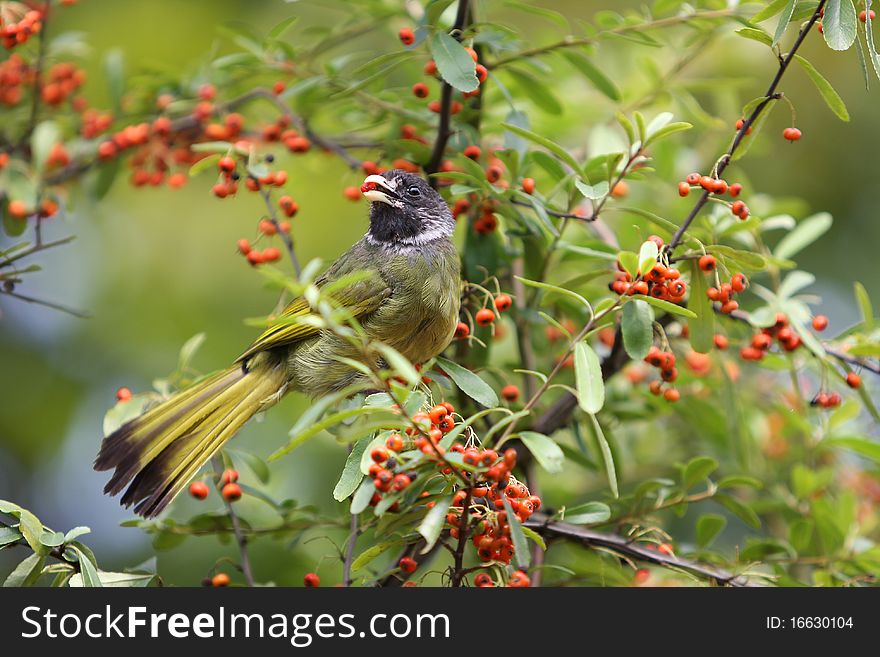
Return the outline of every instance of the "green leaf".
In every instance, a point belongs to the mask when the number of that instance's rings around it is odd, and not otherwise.
[[[408,359],[395,349],[383,343],[376,343],[376,347],[381,353],[386,362],[396,374],[404,378],[410,385],[414,385],[420,381],[421,377],[419,373]]]
[[[80,547],[76,546],[72,546],[74,551],[77,555],[80,566],[80,571],[82,576],[83,586],[88,587],[102,587],[101,581],[98,575],[96,564],[90,559]]]
[[[708,287],[704,273],[700,269],[695,259],[691,263],[691,285],[689,303],[690,308],[696,315],[696,319],[688,322],[690,344],[694,350],[700,353],[709,353],[714,347],[714,326],[715,318],[711,300],[707,298],[706,291]]]
[[[547,549],[546,543],[541,535],[529,528],[525,526],[521,525],[521,530],[525,537],[532,541],[537,545],[543,550]]]
[[[789,0],[775,0],[752,17],[748,22],[755,23],[759,23],[771,18],[782,11],[785,7],[788,1]]]
[[[119,49],[114,49],[107,52],[103,61],[104,74],[106,81],[109,95],[113,105],[114,114],[118,116],[122,114],[122,100],[125,90],[125,71],[123,50]]]
[[[610,488],[612,493],[615,498],[619,497],[618,483],[617,478],[616,469],[611,450],[603,431],[595,415],[590,414],[590,416],[603,459]]]
[[[17,528],[12,527],[0,526],[0,548],[6,545],[17,542],[23,538],[22,535]]]
[[[708,546],[726,526],[727,522],[726,517],[716,514],[705,514],[698,519],[696,526],[696,539],[699,547],[704,548]]]
[[[850,437],[839,437],[827,439],[820,444],[820,446],[842,448],[856,453],[875,462],[880,463],[880,442],[869,439],[856,436]]]
[[[695,313],[688,309],[671,302],[653,297],[642,295],[631,295],[631,299],[643,301],[665,312],[676,315],[693,319],[697,317]]]
[[[508,123],[503,123],[501,127],[547,149],[568,165],[575,171],[580,171],[580,166],[576,159],[564,148],[558,144],[536,133],[521,127]]]
[[[776,293],[777,298],[781,301],[788,299],[804,288],[813,284],[816,279],[814,275],[804,271],[796,270],[787,274],[780,285]]]
[[[850,117],[847,109],[843,100],[825,77],[822,76],[809,61],[799,55],[795,55],[795,59],[804,69],[816,87],[825,102],[835,115],[843,121],[849,121]]]
[[[653,343],[653,313],[650,305],[640,300],[632,300],[625,303],[622,314],[621,326],[625,350],[632,359],[638,361],[644,359]]]
[[[192,360],[198,350],[204,342],[206,337],[205,333],[198,333],[188,339],[180,349],[177,368],[179,372],[184,372],[189,369]]]
[[[857,35],[857,15],[856,10],[851,0],[828,0],[823,19],[823,36],[828,46],[833,50],[844,51],[851,47]]]
[[[747,525],[756,529],[760,527],[761,523],[759,518],[753,510],[735,498],[723,493],[716,493],[712,499],[726,508],[735,515]]]
[[[611,511],[609,506],[603,503],[597,502],[590,502],[565,509],[564,515],[561,515],[560,520],[570,524],[579,525],[585,525],[601,523],[607,521],[611,515]]]
[[[498,406],[498,399],[494,390],[476,374],[452,361],[438,356],[436,362],[440,367],[464,393],[483,406],[489,408]]]
[[[141,588],[149,586],[157,577],[155,573],[129,573],[109,572],[98,570],[97,577],[100,586],[118,588]],[[87,584],[85,582],[86,578],[78,573],[70,577],[68,585],[72,588],[76,588],[86,586],[95,586],[95,583]]]
[[[354,444],[351,451],[348,456],[341,475],[333,491],[333,497],[338,501],[342,501],[354,493],[364,477],[360,467],[363,455],[367,448],[372,442],[368,440],[361,440]]]
[[[561,472],[564,462],[564,454],[558,444],[551,438],[543,434],[530,431],[522,431],[519,435],[523,443],[529,450],[538,462],[548,473],[555,474]]]
[[[426,544],[421,553],[426,554],[431,550],[438,539],[443,528],[448,510],[451,502],[451,495],[437,500],[434,507],[430,509],[418,527],[418,532],[424,537]]]
[[[785,260],[807,247],[829,230],[833,222],[831,215],[827,213],[818,213],[800,222],[794,230],[786,234],[777,245],[773,253],[776,258]]]
[[[475,72],[475,62],[462,45],[447,33],[441,31],[436,33],[430,41],[430,49],[438,70],[443,80],[456,89],[463,92],[470,92],[476,90],[479,85]]]
[[[368,507],[373,495],[376,491],[375,487],[371,479],[365,477],[353,496],[350,507],[350,514],[357,515],[362,512]]]
[[[223,450],[235,460],[242,462],[247,466],[262,483],[267,483],[270,477],[270,472],[267,464],[263,459],[251,453],[242,451],[226,448]]]
[[[518,86],[521,90],[533,103],[544,111],[551,114],[557,115],[562,113],[563,109],[561,104],[554,94],[550,86],[542,79],[528,72],[514,68],[509,68],[505,70],[510,76],[514,78]]]
[[[864,322],[867,326],[873,325],[874,321],[874,316],[872,304],[870,298],[864,285],[859,282],[855,282],[854,285],[855,296]]]
[[[710,457],[704,456],[699,456],[690,460],[685,467],[683,471],[683,486],[685,490],[688,490],[697,484],[705,480],[713,472],[719,467],[718,461]]]
[[[663,126],[649,135],[644,146],[648,146],[673,134],[689,130],[694,126],[690,123],[686,122],[674,122]]]
[[[521,523],[514,512],[506,495],[502,495],[502,499],[507,515],[507,520],[510,530],[510,534],[514,549],[514,557],[518,566],[523,569],[528,567],[530,563],[530,554]]]
[[[45,556],[35,553],[30,555],[20,562],[4,581],[3,587],[24,587],[31,586],[40,578],[45,561]]]
[[[870,17],[870,12],[868,12],[866,26],[865,30],[870,59],[876,75],[880,80],[880,57],[878,54],[873,35],[873,22]],[[872,4],[872,0],[866,0],[866,10],[870,10]]]
[[[759,42],[770,47],[773,42],[772,37],[763,30],[755,28],[750,28],[746,27],[735,31],[736,34],[745,38]]]
[[[51,548],[61,546],[65,541],[65,535],[61,532],[45,530],[40,538],[41,545]]]
[[[610,184],[606,181],[601,181],[594,185],[589,185],[578,179],[575,181],[575,185],[584,197],[593,200],[598,200],[608,195],[610,191]]]
[[[58,125],[53,121],[42,121],[35,127],[31,137],[31,149],[34,169],[41,172],[44,168],[49,155],[53,147],[61,141],[61,134]]]
[[[271,39],[278,39],[291,27],[297,22],[298,18],[297,16],[291,16],[276,24],[268,33],[267,37]]]
[[[564,295],[576,300],[592,312],[592,306],[583,296],[569,289],[543,282],[539,281],[535,281],[521,277],[516,276],[514,277],[528,287],[545,290],[551,293],[555,293]]]
[[[579,406],[587,413],[596,414],[602,409],[605,399],[605,389],[601,366],[598,356],[586,340],[582,340],[575,345],[574,363]]]
[[[640,246],[639,257],[638,273],[645,274],[651,270],[656,263],[659,253],[659,249],[656,243],[652,240],[647,240]]]
[[[19,522],[18,530],[24,538],[33,551],[39,554],[46,554],[48,551],[40,540],[44,533],[44,528],[41,522],[34,514],[14,503],[0,499],[0,513],[5,513],[18,518]]]
[[[612,80],[607,76],[586,57],[578,53],[571,50],[560,50],[563,56],[589,80],[600,91],[609,98],[616,102],[621,100],[621,94],[619,90]]]
[[[771,46],[775,46],[780,41],[790,21],[798,0],[788,0],[787,4],[782,11],[775,33]]]
[[[75,540],[80,536],[85,535],[91,533],[91,529],[86,526],[77,526],[67,532],[64,537],[64,542],[69,543]]]
[[[371,546],[355,558],[351,565],[352,571],[359,570],[392,547],[400,544],[400,540],[388,540]]]

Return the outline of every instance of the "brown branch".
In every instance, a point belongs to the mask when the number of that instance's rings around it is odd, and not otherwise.
[[[82,311],[57,303],[21,294],[9,289],[0,289],[0,295],[5,295],[25,302],[43,306],[51,309],[56,310],[81,318],[88,318],[91,316],[86,312]]]
[[[542,514],[536,513],[523,524],[550,540],[556,538],[577,541],[589,547],[597,547],[607,549],[630,558],[674,569],[683,570],[723,586],[740,587],[748,587],[757,586],[745,576],[737,574],[695,561],[681,558],[649,549],[618,535],[600,532],[562,522],[557,522]]]
[[[436,138],[430,158],[424,172],[429,176],[438,171],[443,159],[446,146],[451,135],[450,125],[451,119],[451,110],[453,89],[451,85],[444,81],[441,90],[441,97],[438,129]],[[469,9],[469,0],[458,0],[458,5],[456,17],[452,30],[452,36],[460,41],[461,37],[461,32],[465,27],[467,22]],[[430,180],[431,185],[436,188],[438,181],[433,176]]]
[[[827,0],[821,0],[815,10],[809,21],[803,25],[791,49],[785,57],[780,60],[779,68],[765,94],[763,99],[754,109],[737,132],[729,149],[721,158],[715,168],[715,177],[720,177],[731,162],[734,155],[752,126],[758,119],[771,102],[783,97],[777,90],[782,78],[793,60],[798,50],[820,16]],[[685,233],[699,213],[709,200],[710,192],[705,189],[688,215],[665,247],[666,254],[671,254],[681,242]]]

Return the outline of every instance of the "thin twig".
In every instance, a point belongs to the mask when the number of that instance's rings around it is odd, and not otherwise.
[[[235,538],[238,545],[240,556],[240,565],[246,584],[252,588],[255,584],[250,561],[247,546],[248,538],[243,534],[237,514],[234,509],[231,502],[224,498],[224,504],[227,510],[230,520]],[[224,469],[222,462],[219,456],[214,456],[212,460],[213,469],[219,480],[223,473]]]
[[[0,262],[0,269],[7,267],[18,260],[42,251],[46,250],[72,242],[77,237],[73,236],[69,236],[51,242],[39,243],[15,254]]]
[[[8,289],[0,289],[0,294],[12,297],[25,302],[39,305],[66,313],[79,318],[90,318],[91,314],[64,305],[21,294]]]

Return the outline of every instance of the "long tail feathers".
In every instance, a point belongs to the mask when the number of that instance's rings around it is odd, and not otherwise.
[[[135,513],[148,517],[156,516],[168,505],[198,471],[253,415],[275,403],[285,391],[286,371],[281,362],[272,362],[266,357],[248,371],[240,365],[208,377],[124,425],[104,439],[94,467],[99,471],[116,469],[103,491],[114,496],[128,487],[120,502],[127,507],[134,505]]]

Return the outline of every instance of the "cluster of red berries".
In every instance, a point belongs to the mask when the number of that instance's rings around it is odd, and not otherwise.
[[[679,183],[678,190],[681,197],[687,197],[693,187],[699,187],[708,192],[717,196],[729,195],[734,198],[739,197],[744,187],[739,183],[729,184],[723,179],[695,172],[688,175],[685,181]],[[737,200],[730,204],[731,212],[742,220],[748,219],[749,209],[742,200]],[[738,121],[738,128],[742,127]]]
[[[829,409],[837,407],[841,404],[842,398],[840,394],[836,392],[831,392],[819,391],[810,402],[810,406],[817,406],[824,409]]]
[[[875,12],[873,9],[869,12],[863,9],[859,14],[859,20],[864,23],[866,23],[869,15],[872,22],[875,20],[876,16]]]
[[[510,309],[513,303],[512,297],[505,293],[496,294],[493,300],[494,312],[491,308],[485,307],[481,308],[475,313],[474,318],[475,323],[482,327],[487,327],[492,325],[495,321],[497,317],[496,312],[500,315]],[[455,339],[466,339],[472,332],[470,325],[463,321],[459,321],[454,332]]]
[[[783,313],[778,313],[774,325],[763,329],[752,337],[750,344],[741,348],[740,355],[743,360],[760,361],[770,349],[775,339],[783,350],[790,352],[799,348],[803,344],[800,336],[790,327],[788,317]]]
[[[743,292],[748,286],[748,281],[744,274],[738,272],[733,275],[729,282],[721,283],[718,287],[713,286],[708,288],[706,292],[708,298],[712,301],[720,303],[720,311],[725,314],[729,314],[735,311],[739,308],[739,303],[733,298],[736,293]],[[706,255],[701,257],[700,264],[704,271],[711,271],[715,269],[715,260],[713,256]],[[711,267],[704,269],[704,259],[707,264],[711,258]]]
[[[233,502],[239,500],[242,496],[242,489],[238,483],[239,475],[237,471],[233,469],[225,469],[220,477],[218,486],[224,500],[228,502]],[[189,489],[190,495],[196,499],[203,500],[209,496],[210,489],[206,482],[200,480],[191,483]]]
[[[4,10],[0,16],[0,38],[3,42],[4,47],[8,50],[27,42],[30,37],[40,32],[42,25],[43,13],[38,10],[29,10],[27,6],[17,2],[4,3]]]
[[[32,84],[35,76],[34,70],[19,54],[15,53],[0,63],[0,103],[9,106],[16,106],[22,100],[22,86]]]
[[[92,139],[100,135],[109,130],[113,122],[113,114],[106,112],[100,112],[93,108],[87,108],[82,115],[82,123],[80,131],[81,135],[88,139]]]
[[[49,106],[58,106],[70,97],[85,83],[86,77],[85,72],[69,62],[62,62],[52,66],[48,73],[48,80],[41,89],[41,100]]]
[[[662,395],[668,402],[677,402],[680,398],[680,391],[673,387],[668,387],[664,388],[664,383],[672,383],[677,380],[679,374],[676,365],[676,355],[671,351],[665,351],[653,344],[644,360],[644,361],[659,371],[661,380],[655,380],[650,384],[649,389],[653,395]]]
[[[375,447],[370,455],[373,462],[368,471],[376,490],[370,502],[374,506],[382,500],[382,493],[400,492],[408,488],[418,474],[415,470],[403,470],[398,459],[393,456],[402,452],[417,449],[430,459],[439,459],[444,453],[443,447],[439,444],[444,434],[449,432],[457,425],[453,416],[455,411],[454,406],[447,401],[434,406],[428,413],[422,412],[414,414],[412,419],[416,426],[407,427],[403,434],[395,432],[388,436],[383,447]],[[396,503],[388,510],[395,511],[397,507]],[[441,468],[447,475],[446,468],[441,462]]]
[[[687,292],[687,284],[682,280],[680,271],[674,267],[667,266],[658,260],[648,272],[635,278],[627,271],[618,260],[614,279],[609,285],[609,289],[619,295],[643,295],[678,303],[683,300]],[[655,242],[660,249],[663,245],[663,239],[653,234],[648,240]]]

